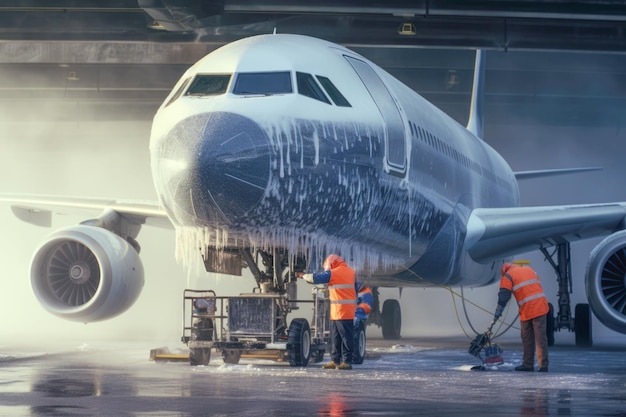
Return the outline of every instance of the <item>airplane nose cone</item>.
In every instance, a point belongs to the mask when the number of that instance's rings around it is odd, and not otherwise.
[[[262,197],[268,184],[270,167],[269,142],[265,133],[255,122],[248,118],[230,113],[213,113],[208,121],[203,142],[200,145],[197,157],[198,178],[201,188],[199,195],[207,206],[214,203],[225,216],[232,220],[242,215],[255,206]]]
[[[254,208],[264,194],[268,184],[270,171],[270,154],[269,141],[265,132],[253,120],[233,113],[215,112],[191,116],[178,123],[167,135],[158,152],[157,175],[162,181],[155,181],[165,207],[172,218],[182,225],[208,226],[226,223],[233,224],[242,219],[250,209]]]

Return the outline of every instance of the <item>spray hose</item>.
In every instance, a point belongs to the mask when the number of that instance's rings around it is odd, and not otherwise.
[[[436,286],[448,290],[451,295],[458,324],[465,336],[469,339],[475,338],[469,334],[463,325],[461,320],[456,302],[455,296],[459,297],[462,301],[463,309],[466,321],[475,335],[483,334],[488,332],[490,334],[490,338],[493,339],[500,337],[512,328],[519,329],[513,326],[518,317],[519,313],[516,316],[501,332],[500,330],[505,323],[502,319],[495,335],[491,336],[492,329],[498,320],[494,319],[487,332],[478,332],[474,327],[469,317],[466,306],[466,302],[492,316],[493,313],[489,310],[467,299],[464,295],[463,287],[460,287],[461,291],[460,294],[454,291],[451,287],[437,284],[432,284],[432,286]],[[423,279],[406,267],[405,270],[422,280]],[[508,305],[507,307],[507,313],[508,311]]]

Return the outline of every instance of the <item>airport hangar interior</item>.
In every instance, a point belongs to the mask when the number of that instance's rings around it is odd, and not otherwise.
[[[149,126],[157,109],[184,71],[200,58],[220,46],[244,37],[275,32],[305,34],[344,45],[370,59],[464,125],[468,118],[476,48],[486,50],[485,140],[504,155],[514,170],[564,168],[578,164],[594,166],[605,162],[609,165],[604,173],[624,174],[626,167],[621,167],[624,133],[621,127],[626,108],[626,6],[599,1],[471,1],[461,0],[383,1],[346,0],[308,2],[290,1],[219,0],[4,0],[0,6],[0,123],[74,122],[87,132],[89,124],[131,122]],[[577,177],[558,190],[551,189],[535,199],[536,183],[522,190],[522,204],[571,204],[583,202],[626,201],[626,189],[622,193],[619,180],[585,188],[587,195],[580,196],[581,179]],[[575,285],[580,285],[588,252],[573,262]],[[583,302],[584,289],[573,292]],[[545,266],[550,282],[554,282],[553,272]],[[51,148],[57,138],[50,136]]]
[[[626,8],[621,2],[541,0],[537,1],[395,0],[341,0],[306,2],[290,0],[263,1],[246,0],[4,0],[0,6],[0,117],[10,121],[33,116],[54,120],[96,118],[149,120],[185,69],[207,53],[224,44],[243,37],[272,32],[297,33],[319,37],[348,47],[366,56],[464,125],[467,121],[472,80],[475,48],[487,50],[487,77],[485,111],[485,137],[494,123],[513,126],[520,123],[573,127],[590,124],[605,127],[619,127],[626,103],[624,82],[620,84],[611,77],[623,78],[626,67]],[[44,104],[61,99],[53,108]],[[580,60],[580,54],[588,54],[589,59]]]

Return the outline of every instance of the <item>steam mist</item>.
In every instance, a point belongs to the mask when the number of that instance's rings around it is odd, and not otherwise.
[[[84,343],[113,340],[138,340],[161,345],[178,346],[181,333],[183,288],[213,288],[220,295],[232,295],[250,291],[255,284],[247,270],[243,278],[218,277],[204,273],[197,268],[186,269],[175,261],[175,232],[144,227],[138,237],[146,275],[144,289],[137,303],[121,316],[106,322],[83,324],[67,322],[49,314],[40,307],[30,288],[29,276],[30,260],[37,245],[56,228],[86,220],[86,216],[55,216],[50,230],[22,223],[13,216],[7,204],[0,207],[3,232],[0,241],[0,263],[5,270],[0,283],[0,304],[3,317],[0,328],[5,343],[39,346],[43,343]],[[0,192],[7,193],[91,196],[131,199],[157,200],[150,174],[148,147],[150,120],[108,121],[105,114],[98,117],[60,121],[52,119],[28,117],[16,121],[0,117],[2,148],[0,155]],[[626,146],[626,134],[618,125],[599,128],[546,126],[524,119],[513,125],[494,124],[487,106],[485,139],[506,158],[515,170],[603,166],[603,171],[521,182],[522,205],[540,205],[626,201],[626,189],[621,182],[626,175],[623,157]],[[463,337],[464,330],[471,332],[464,318],[460,299],[444,288],[404,289],[401,294],[404,336]],[[483,332],[490,322],[496,302],[497,284],[485,288],[465,289],[465,296],[474,304],[467,304],[468,314],[476,330]],[[574,286],[572,309],[576,303],[585,302],[584,273],[588,254],[599,239],[572,244],[572,266]],[[553,270],[540,253],[534,252],[516,258],[529,259],[541,278],[550,302],[556,304],[557,287]],[[594,342],[626,345],[626,336],[608,330],[593,318]],[[573,343],[574,335],[563,331],[556,335],[556,344]],[[382,289],[382,298],[398,298],[398,289]],[[299,297],[309,299],[310,287],[300,283]],[[370,326],[367,332],[372,337],[380,335],[380,329]],[[505,337],[519,341],[518,331],[513,329]],[[508,320],[515,318],[516,308],[511,303]],[[5,100],[1,106],[11,107],[11,103]],[[307,310],[297,314],[308,317]],[[461,327],[454,308],[460,317]]]

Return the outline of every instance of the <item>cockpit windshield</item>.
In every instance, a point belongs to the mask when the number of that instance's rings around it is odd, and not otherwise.
[[[240,95],[261,95],[284,94],[292,93],[293,90],[290,72],[287,71],[283,72],[266,72],[238,73],[233,91],[233,94]]]
[[[190,96],[200,96],[224,94],[226,92],[231,76],[230,74],[222,74],[218,75],[212,74],[198,74],[194,79],[185,95]]]

